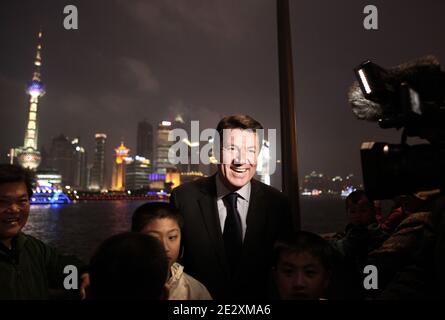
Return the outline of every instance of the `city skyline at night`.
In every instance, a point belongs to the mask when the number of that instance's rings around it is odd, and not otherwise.
[[[291,300],[333,301],[430,300],[445,298],[445,203],[443,184],[445,177],[445,42],[440,38],[445,26],[445,0],[109,0],[17,0],[0,2],[0,269],[0,300],[71,300],[91,307],[95,300],[147,300],[149,317],[208,316],[235,314],[284,318],[297,310]],[[240,301],[222,305],[219,301]]]
[[[69,137],[79,137],[92,163],[95,145],[94,134],[102,132],[107,134],[107,176],[111,177],[112,151],[123,139],[130,150],[137,150],[137,125],[145,119],[154,129],[161,120],[174,120],[177,114],[187,115],[190,120],[200,121],[200,129],[213,128],[225,114],[247,113],[261,122],[265,128],[277,129],[278,142],[280,135],[275,1],[264,0],[260,1],[190,1],[186,4],[175,1],[119,1],[72,2],[79,10],[79,30],[66,30],[63,26],[63,4],[52,1],[20,0],[12,3],[2,3],[0,39],[5,45],[1,53],[0,92],[1,117],[4,122],[0,138],[0,160],[7,163],[10,148],[22,145],[28,117],[28,102],[24,91],[32,69],[31,62],[35,56],[36,34],[41,26],[45,39],[43,53],[45,64],[42,74],[48,92],[39,104],[39,150],[43,145],[47,150],[53,138],[63,134]],[[445,59],[445,49],[438,37],[425,37],[443,28],[442,5],[434,1],[428,1],[421,7],[399,1],[392,2],[374,1],[379,13],[379,30],[371,31],[363,29],[363,11],[366,1],[344,1],[327,4],[323,1],[291,3],[291,22],[293,43],[299,167],[300,175],[316,170],[331,176],[353,174],[361,178],[360,145],[363,141],[377,141],[400,142],[400,133],[395,130],[382,130],[375,124],[355,119],[346,100],[348,88],[354,80],[352,68],[368,57],[383,66],[388,67],[428,54],[435,54],[442,63]],[[272,184],[280,188],[280,166],[271,177]],[[410,22],[415,18],[417,22],[415,26]]]

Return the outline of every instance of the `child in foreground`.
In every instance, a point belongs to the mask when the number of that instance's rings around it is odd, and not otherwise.
[[[319,236],[313,233],[301,231],[291,238],[284,241],[279,241],[275,244],[274,251],[274,275],[279,295],[282,300],[317,300],[326,299],[332,271],[332,250],[328,242]]]
[[[153,236],[160,240],[164,247],[168,258],[169,266],[169,271],[168,278],[166,285],[169,300],[211,300],[212,298],[205,286],[195,279],[183,271],[183,266],[176,262],[180,254],[181,246],[181,229],[183,225],[183,220],[181,214],[173,207],[169,203],[156,202],[151,203],[147,203],[137,208],[132,217],[132,232],[139,232]]]

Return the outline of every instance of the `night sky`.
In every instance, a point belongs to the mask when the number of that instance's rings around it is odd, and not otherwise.
[[[155,126],[160,120],[171,119],[178,113],[200,122],[201,129],[215,126],[222,116],[235,113],[248,113],[268,128],[279,128],[279,106],[276,7],[276,0],[97,0],[91,1],[16,0],[1,2],[0,7],[0,157],[6,163],[8,148],[23,145],[28,105],[25,88],[32,75],[37,33],[41,25],[44,33],[42,77],[48,93],[41,99],[39,107],[39,144],[49,150],[51,138],[62,133],[70,137],[80,136],[89,153],[89,162],[93,160],[94,132],[107,133],[109,168],[111,163],[111,151],[123,140],[129,148],[135,150],[137,122],[146,119]],[[356,120],[347,102],[347,90],[354,80],[353,67],[368,57],[386,68],[426,54],[434,54],[445,64],[445,43],[443,39],[445,2],[438,0],[408,1],[343,0],[331,1],[291,1],[291,13],[300,177],[314,170],[330,175],[345,175],[352,172],[361,177],[359,150],[361,142],[373,140],[399,142],[400,133],[393,130],[381,130],[376,124]],[[366,31],[363,26],[363,8],[370,3],[377,6],[379,14],[379,31]],[[76,5],[79,11],[79,30],[63,29],[63,7],[70,4]],[[280,185],[279,174],[271,178],[276,186]]]

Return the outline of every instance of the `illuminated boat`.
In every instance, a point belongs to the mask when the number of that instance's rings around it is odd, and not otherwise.
[[[31,204],[66,204],[71,203],[71,199],[64,193],[61,191],[43,190],[45,191],[34,192],[31,198]]]

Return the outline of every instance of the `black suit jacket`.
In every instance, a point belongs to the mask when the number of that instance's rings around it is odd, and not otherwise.
[[[182,234],[184,249],[183,262],[185,271],[203,283],[215,299],[239,298],[248,299],[256,299],[267,298],[267,293],[272,260],[273,245],[276,240],[292,233],[292,220],[287,199],[281,192],[256,180],[251,179],[251,191],[247,219],[247,227],[243,245],[242,256],[239,271],[235,274],[230,276],[228,263],[226,259],[223,240],[217,206],[216,181],[216,175],[179,186],[173,190],[171,196],[171,203],[180,210],[184,217],[184,226]]]

